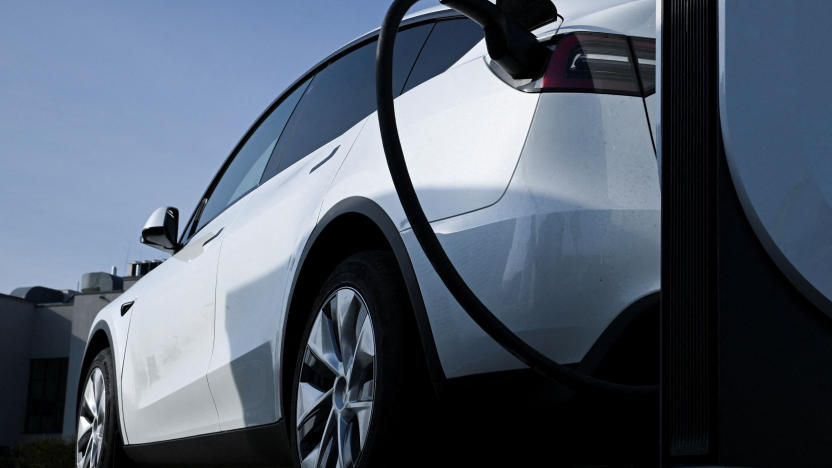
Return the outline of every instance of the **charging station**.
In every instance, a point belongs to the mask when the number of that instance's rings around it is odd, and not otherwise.
[[[829,67],[808,51],[823,44],[813,41],[822,34],[831,9],[817,2],[789,6],[782,2],[730,2],[726,0],[664,0],[660,2],[660,91],[661,95],[660,150],[662,178],[661,445],[663,465],[708,464],[727,466],[822,466],[832,463],[832,399],[832,323],[828,315],[830,275],[829,248],[830,173],[828,160],[829,131],[828,93],[819,93],[819,80],[811,75]]]
[[[659,465],[784,466],[832,464],[832,402],[829,397],[832,386],[832,241],[832,164],[825,163],[830,145],[828,91],[815,76],[801,82],[799,71],[828,77],[829,66],[807,57],[822,40],[823,22],[832,12],[830,7],[785,6],[769,1],[751,3],[722,0],[659,0],[658,9],[660,119],[657,144],[662,180],[662,281],[660,331],[659,437],[656,445]],[[382,28],[377,67],[379,121],[389,168],[402,204],[421,246],[446,286],[475,322],[502,346],[539,373],[574,388],[623,395],[648,394],[656,389],[603,381],[547,359],[501,324],[473,294],[445,255],[420,206],[408,174],[397,133],[391,88],[392,44],[396,27],[412,1],[394,1]],[[514,79],[535,75],[540,65],[537,40],[511,16],[508,6],[473,0],[442,0],[484,27],[489,53]]]

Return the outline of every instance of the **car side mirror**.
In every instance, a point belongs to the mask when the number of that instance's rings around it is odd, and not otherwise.
[[[160,207],[152,213],[143,227],[141,235],[141,243],[169,253],[175,253],[181,246],[178,242],[178,233],[179,213],[177,208],[171,207]]]

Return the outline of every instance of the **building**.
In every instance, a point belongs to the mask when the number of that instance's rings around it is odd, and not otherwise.
[[[101,309],[131,286],[143,275],[161,262],[137,262],[130,265],[131,276],[123,277],[105,273],[88,273],[82,276],[81,291],[60,291],[44,287],[18,288],[10,295],[0,294],[0,376],[0,412],[4,421],[0,425],[0,448],[13,446],[28,439],[45,436],[62,437],[68,440],[74,438],[77,389],[83,354],[92,320]]]

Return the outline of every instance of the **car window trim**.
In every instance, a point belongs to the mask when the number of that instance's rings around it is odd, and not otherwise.
[[[285,98],[298,89],[298,86],[306,86],[297,102],[289,114],[289,120],[306,92],[313,78],[308,81],[303,82],[291,88],[289,92],[282,94],[280,99],[272,104],[267,111],[263,113],[255,124],[238,144],[233,153],[233,157],[229,157],[210,185],[208,190],[201,200],[201,206],[199,206],[199,214],[191,227],[192,233],[189,235],[188,240],[201,230],[214,219],[219,216],[224,212],[262,184],[262,176],[255,185],[251,187],[235,199],[230,202],[221,210],[203,225],[199,227],[200,218],[209,199],[217,185],[224,175],[227,169],[251,137],[263,123],[285,100]],[[269,156],[271,158],[278,145],[275,146]],[[278,136],[278,141],[285,128],[285,124]]]
[[[296,111],[300,105],[308,90],[311,88],[314,81],[318,76],[318,75],[323,68],[311,75],[309,79],[302,82],[306,84],[306,88],[290,114],[276,141],[275,146],[267,161],[257,186],[261,185],[277,175],[277,173],[267,177],[268,171],[271,164],[271,159],[276,156],[281,139],[292,121]]]
[[[196,229],[201,215],[201,208],[212,193],[217,184],[237,154],[250,137],[259,126],[284,99],[307,80],[311,81],[314,76],[329,65],[342,57],[367,44],[378,39],[380,30],[376,29],[352,41],[320,61],[294,81],[271,103],[239,141],[214,177],[192,213],[185,227],[189,227],[190,233],[183,232],[180,239],[180,244],[184,245],[203,228]],[[433,23],[433,26],[440,21],[457,19],[466,17],[453,10],[442,10],[403,21],[399,31],[414,28],[427,23]],[[295,107],[302,101],[302,95]],[[231,203],[224,209],[227,209],[235,203]]]
[[[396,97],[404,93],[413,72],[437,24],[444,22],[467,20],[465,16],[449,14],[433,19],[419,18],[419,21],[415,21],[402,28],[398,32],[413,30],[418,28],[425,27],[424,36],[408,68]],[[325,66],[317,70],[315,79],[332,65],[363,48],[371,45],[378,40],[378,35],[368,35],[364,38],[354,41],[343,53],[333,54],[334,58],[326,61]],[[281,167],[281,161],[269,161],[261,179],[261,184],[267,181],[278,174],[313,154],[319,149],[333,140],[329,140],[307,154],[296,160],[286,167]],[[355,121],[355,125],[357,125],[375,112],[375,107],[373,110],[362,118]],[[288,130],[291,123],[291,118],[284,130]],[[272,171],[268,169],[273,166],[277,166],[277,170]],[[275,148],[275,155],[281,149]],[[286,155],[282,155],[279,159],[283,159]],[[315,84],[311,83],[310,88]]]
[[[398,95],[404,94],[407,84],[410,79],[413,72],[425,48],[429,41],[438,21],[434,21],[431,25],[430,29],[427,33],[424,40],[421,45],[402,84],[401,89],[398,90]]]

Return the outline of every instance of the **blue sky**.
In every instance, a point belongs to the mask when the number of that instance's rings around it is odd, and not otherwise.
[[[186,219],[223,160],[257,116],[295,78],[339,46],[381,24],[388,1],[199,1],[85,2],[0,0],[0,279],[0,294],[19,286],[43,285],[60,289],[74,288],[83,272],[108,271],[114,265],[124,274],[128,261],[165,257],[162,253],[139,244],[140,229],[151,211],[161,205],[177,206]],[[436,0],[422,0],[416,9],[436,5]]]

